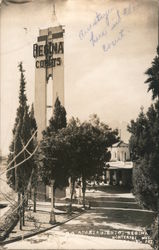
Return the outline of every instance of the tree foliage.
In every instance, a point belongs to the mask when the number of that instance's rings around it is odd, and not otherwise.
[[[30,116],[29,111],[29,107],[27,104],[27,99],[25,91],[26,91],[26,84],[23,67],[22,62],[17,66],[19,67],[20,75],[20,81],[19,102],[19,106],[17,110],[14,127],[13,130],[13,139],[10,146],[10,152],[8,156],[8,164],[13,160],[16,155],[20,152],[31,137],[32,133],[32,120],[33,120]],[[16,191],[22,193],[24,193],[26,189],[31,175],[33,162],[33,158],[30,158],[30,159],[26,161],[21,165],[18,167],[7,172],[7,176],[8,184]],[[32,140],[27,147],[25,151],[18,156],[12,163],[9,168],[10,168],[21,162],[26,159],[29,155],[29,152],[32,153],[34,149],[34,144]]]
[[[157,98],[159,98],[159,45],[157,48],[157,56],[153,59],[152,64],[152,66],[150,68],[146,70],[145,74],[149,75],[148,76],[147,80],[145,81],[146,85],[148,83],[149,87],[148,85],[148,91],[152,91],[152,98],[153,100]]]
[[[37,159],[37,155],[35,154],[32,158],[32,171],[31,186],[33,187],[37,187],[38,179],[38,168]],[[31,134],[33,135],[34,133],[37,129],[37,125],[34,114],[34,107],[32,103],[31,108],[29,114],[30,120],[30,124]],[[34,138],[33,139],[33,143],[34,149],[37,145],[37,133],[36,133]]]
[[[129,142],[131,155],[132,159],[135,163],[134,171],[133,175],[134,187],[134,191],[137,197],[145,207],[153,210],[157,212],[157,199],[158,195],[159,175],[159,117],[159,101],[156,101],[153,105],[152,104],[145,115],[142,110],[135,122],[131,120],[131,124],[128,126],[128,130],[131,134],[130,140]]]
[[[116,130],[112,131],[106,124],[100,122],[96,116],[94,119],[88,122],[84,122],[82,123],[77,119],[72,118],[66,127],[57,131],[52,133],[49,138],[46,138],[46,140],[42,140],[41,149],[43,152],[44,157],[42,159],[43,162],[41,170],[42,176],[46,184],[50,183],[51,178],[54,178],[56,185],[62,185],[66,184],[69,177],[70,177],[74,184],[74,182],[81,178],[83,185],[83,194],[85,194],[86,186],[86,181],[88,180],[97,174],[101,174],[102,173],[105,162],[110,159],[110,154],[107,150],[113,143],[117,142],[118,138],[117,136],[118,132]],[[60,183],[62,179],[64,183]]]
[[[152,91],[152,100],[158,99],[155,103],[150,106],[146,114],[143,113],[143,109],[140,113],[135,122],[133,119],[128,127],[128,130],[131,134],[130,140],[129,142],[132,160],[134,161],[133,175],[134,193],[136,197],[143,206],[156,212],[156,216],[151,228],[152,229],[151,236],[153,240],[153,245],[154,249],[158,249],[158,220],[157,216],[158,208],[158,202],[159,180],[159,45],[157,48],[157,55],[152,62],[152,66],[145,72],[148,76],[147,80],[144,82],[149,84],[148,91]]]
[[[67,123],[66,118],[66,113],[65,109],[61,104],[61,103],[58,97],[55,102],[53,114],[49,122],[49,126],[43,132],[43,137],[40,144],[40,174],[42,178],[42,179],[46,185],[50,185],[51,180],[55,180],[54,187],[56,190],[56,187],[60,187],[65,186],[65,181],[66,181],[64,173],[62,163],[61,165],[62,158],[65,155],[61,153],[61,149],[60,146],[61,142],[59,139],[58,131],[65,127]],[[58,161],[56,160],[59,159]]]
[[[43,136],[45,137],[50,136],[52,132],[57,132],[58,130],[64,128],[62,127],[66,127],[67,122],[66,117],[66,111],[64,107],[62,106],[60,101],[58,97],[57,96],[56,102],[55,100],[53,115],[49,121],[49,126],[47,126],[47,127],[43,132]]]
[[[68,165],[73,167],[70,170],[70,174],[72,178],[76,177],[81,178],[82,182],[83,200],[83,204],[85,207],[85,198],[86,184],[88,180],[90,180],[97,175],[100,176],[102,175],[104,168],[106,162],[110,160],[110,152],[108,152],[108,147],[112,146],[113,143],[117,142],[117,131],[113,131],[105,124],[100,122],[98,117],[94,116],[89,122],[84,122],[80,124],[77,120],[77,122],[73,119],[69,124],[67,129],[72,131],[68,131],[68,139],[70,143],[71,147],[71,163]]]

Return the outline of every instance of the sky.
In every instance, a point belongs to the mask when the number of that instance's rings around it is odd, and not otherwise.
[[[144,82],[147,76],[144,73],[151,63],[156,54],[156,49],[158,41],[158,5],[157,0],[62,0],[35,0],[24,4],[2,3],[0,11],[0,55],[1,113],[1,149],[3,154],[7,154],[10,143],[12,139],[12,130],[14,123],[18,105],[19,81],[20,77],[17,66],[22,60],[25,71],[26,83],[26,92],[30,105],[34,100],[35,61],[32,53],[33,45],[36,41],[40,29],[46,28],[58,25],[64,25],[65,30],[64,45],[64,60],[65,70],[64,74],[65,88],[65,105],[68,119],[72,116],[77,117],[82,121],[88,119],[90,114],[96,113],[101,120],[109,124],[114,128],[118,127],[122,129],[122,139],[128,141],[128,133],[125,128],[131,119],[136,119],[140,111],[140,107],[144,106],[145,113],[151,102],[151,93],[147,93],[147,86]],[[56,17],[53,14],[53,2],[55,7]]]

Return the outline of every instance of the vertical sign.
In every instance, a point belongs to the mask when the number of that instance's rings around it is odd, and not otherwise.
[[[39,31],[39,36],[37,39],[37,43],[33,45],[33,55],[35,59],[35,117],[37,122],[38,130],[38,139],[41,139],[42,135],[41,133],[46,127],[47,121],[47,84],[50,77],[52,77],[53,81],[53,85],[52,90],[53,90],[52,97],[53,95],[52,102],[52,111],[57,97],[59,97],[62,105],[64,105],[64,39],[63,34],[64,36],[64,30],[62,26],[56,26],[58,27],[53,27],[45,29]]]

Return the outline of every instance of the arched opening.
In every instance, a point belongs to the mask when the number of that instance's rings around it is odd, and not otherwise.
[[[52,104],[53,94],[53,80],[52,75],[50,75],[47,83],[47,108],[46,112],[47,112],[46,116],[46,120],[47,126],[49,125],[49,121],[53,114],[53,108]]]

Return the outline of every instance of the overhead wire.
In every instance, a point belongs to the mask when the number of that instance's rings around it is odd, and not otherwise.
[[[9,198],[8,197],[7,195],[0,191],[0,192],[3,196],[5,199],[6,200],[12,205],[14,204],[12,199]],[[12,200],[12,203],[11,201]]]
[[[18,205],[10,214],[11,215],[22,206],[24,202],[27,197],[27,193],[28,194],[31,183],[32,176],[33,174],[33,169],[32,172],[30,176],[26,191],[24,195],[23,194],[23,199],[21,201]]]
[[[8,165],[8,167],[13,163],[20,154],[24,151],[31,141],[37,132],[37,130],[36,130],[28,141],[25,146],[23,146],[22,150],[18,153]]]
[[[19,166],[26,162],[28,160],[34,155],[38,148],[38,144],[30,156],[21,162],[10,168],[0,174],[0,176],[5,173],[9,172],[10,170],[14,169]]]

